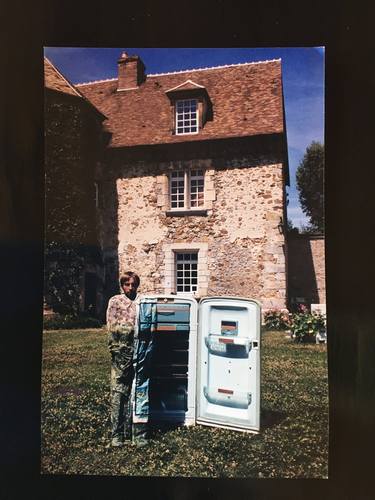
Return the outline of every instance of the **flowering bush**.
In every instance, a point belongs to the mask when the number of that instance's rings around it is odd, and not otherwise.
[[[264,317],[265,325],[268,330],[284,330],[289,328],[289,313],[286,311],[275,310],[272,310],[265,312]]]
[[[325,332],[326,328],[325,323],[325,318],[323,314],[310,313],[306,305],[300,304],[298,307],[298,312],[292,314],[281,310],[271,310],[264,313],[265,326],[267,330],[286,330],[291,333],[292,339],[296,342],[311,342],[315,341],[316,335],[321,332]]]
[[[317,334],[326,329],[325,322],[325,317],[321,314],[312,314],[305,311],[301,311],[290,316],[290,330],[293,338],[295,342],[314,342]]]

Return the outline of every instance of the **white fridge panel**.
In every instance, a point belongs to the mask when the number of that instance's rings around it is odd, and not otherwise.
[[[232,427],[242,430],[259,430],[260,396],[260,307],[258,303],[249,299],[219,297],[203,299],[199,306],[198,352],[197,421],[202,424]]]

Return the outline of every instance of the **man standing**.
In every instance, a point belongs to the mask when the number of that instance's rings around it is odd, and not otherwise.
[[[111,445],[115,447],[122,447],[125,440],[131,440],[131,419],[130,396],[134,374],[133,365],[134,339],[134,329],[136,317],[136,302],[138,298],[137,292],[140,282],[138,275],[133,272],[126,272],[120,279],[122,294],[113,296],[109,301],[107,313],[108,344],[111,358]]]

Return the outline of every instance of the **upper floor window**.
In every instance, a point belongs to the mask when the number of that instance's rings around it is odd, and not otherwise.
[[[170,205],[171,209],[186,209],[204,207],[204,171],[200,169],[190,169],[192,170],[178,171],[173,171],[170,175]]]
[[[180,135],[183,134],[193,134],[198,133],[199,119],[198,104],[197,99],[185,99],[181,100],[177,100],[175,109],[176,115],[176,134]]]

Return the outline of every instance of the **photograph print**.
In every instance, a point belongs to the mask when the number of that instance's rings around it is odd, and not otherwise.
[[[328,392],[323,178],[324,174],[324,47],[252,48],[112,48],[44,47],[45,204],[45,255],[41,417],[41,474],[64,475],[146,476],[219,478],[328,478]]]

